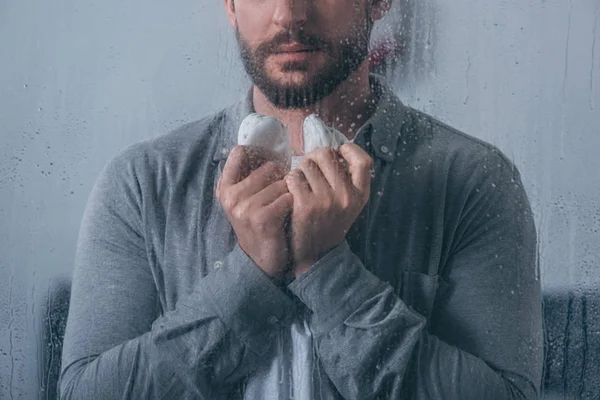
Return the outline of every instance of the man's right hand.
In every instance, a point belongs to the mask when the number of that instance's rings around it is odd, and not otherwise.
[[[217,186],[216,194],[235,232],[241,247],[256,264],[269,276],[278,278],[284,275],[290,263],[290,255],[288,241],[286,237],[285,223],[292,211],[293,205],[293,197],[288,191],[287,186],[283,179],[287,171],[282,165],[272,161],[267,161],[255,150],[245,146],[236,146],[230,153]]]

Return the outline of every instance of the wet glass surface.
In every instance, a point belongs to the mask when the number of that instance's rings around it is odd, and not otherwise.
[[[238,55],[238,47],[221,2],[191,1],[170,2],[66,1],[9,0],[0,3],[0,283],[0,399],[55,398],[62,339],[68,306],[75,248],[84,207],[97,176],[109,159],[129,144],[157,136],[228,106],[242,95],[248,82]],[[427,113],[460,130],[499,147],[518,168],[533,209],[539,241],[538,251],[544,302],[546,357],[543,383],[546,399],[600,399],[600,158],[597,154],[600,144],[600,3],[596,0],[548,1],[398,0],[384,20],[375,25],[370,54],[373,70],[386,76],[402,102]]]

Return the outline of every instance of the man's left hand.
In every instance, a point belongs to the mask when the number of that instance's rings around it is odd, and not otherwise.
[[[306,155],[297,168],[291,171],[285,178],[289,191],[293,197],[293,210],[291,215],[290,238],[293,272],[297,278],[332,249],[343,242],[348,231],[368,201],[370,193],[372,159],[363,149],[352,143],[342,145],[338,151],[331,148],[320,148]]]

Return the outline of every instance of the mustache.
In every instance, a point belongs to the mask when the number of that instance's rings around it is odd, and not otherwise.
[[[296,33],[282,32],[275,35],[270,39],[262,43],[256,48],[256,52],[262,55],[267,55],[275,53],[280,46],[294,43],[306,46],[318,48],[326,52],[329,52],[331,45],[325,40],[318,36],[305,34],[303,30]]]

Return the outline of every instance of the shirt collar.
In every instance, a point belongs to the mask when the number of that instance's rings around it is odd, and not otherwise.
[[[396,152],[396,146],[405,121],[405,107],[382,76],[372,73],[369,78],[375,90],[378,103],[373,115],[357,132],[356,137],[370,131],[371,147],[376,156],[388,162],[393,160]],[[237,134],[242,121],[249,114],[255,112],[252,101],[252,88],[249,88],[241,99],[225,110],[224,117],[221,121],[218,131],[218,147],[212,159],[219,161],[226,159],[230,151],[237,143]]]

